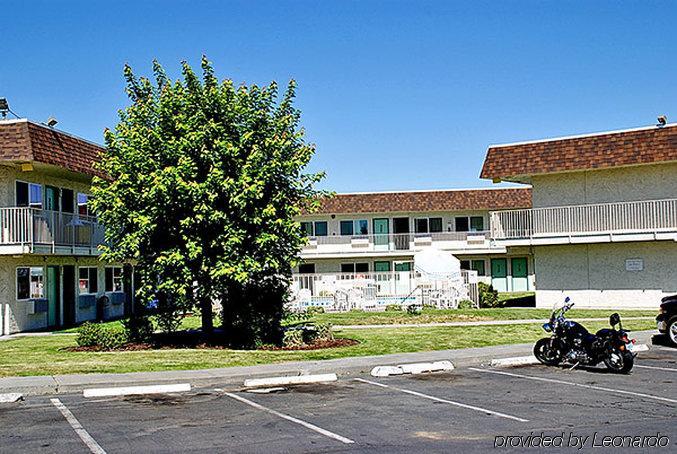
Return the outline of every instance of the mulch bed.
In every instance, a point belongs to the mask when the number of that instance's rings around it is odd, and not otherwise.
[[[113,351],[117,352],[128,351],[161,350],[184,349],[192,349],[221,350],[228,349],[226,346],[203,343],[184,342],[166,343],[129,343],[112,350],[105,350],[98,346],[84,347],[79,346],[64,348],[63,351],[78,352],[100,352]],[[306,345],[290,347],[280,347],[270,345],[261,347],[257,350],[276,351],[315,350],[331,348],[335,348],[352,346],[358,344],[357,340],[340,338],[328,341],[318,341]]]

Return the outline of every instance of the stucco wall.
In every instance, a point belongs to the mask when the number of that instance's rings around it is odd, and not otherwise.
[[[533,207],[547,207],[569,205],[642,200],[668,199],[677,197],[677,163],[650,165],[547,175],[534,176],[532,180],[532,193]]]
[[[537,292],[537,306],[550,308],[555,303],[562,302],[566,296],[571,297],[578,307],[593,307],[614,308],[643,307],[657,308],[661,298],[669,294],[677,293],[677,266],[674,261],[677,256],[677,242],[670,241],[654,242],[585,244],[572,245],[542,246],[534,247],[534,258]],[[626,271],[626,259],[641,259],[643,263],[643,271]]]
[[[16,206],[15,199],[15,181],[18,180],[31,183],[54,186],[60,188],[72,189],[75,193],[79,192],[86,193],[90,193],[90,184],[84,176],[81,181],[74,180],[63,174],[64,172],[57,169],[45,168],[36,168],[32,171],[24,172],[12,166],[0,165],[0,206],[5,207],[9,207]]]
[[[98,290],[97,297],[105,293],[105,265],[95,257],[80,257],[76,259],[72,257],[46,257],[34,255],[27,255],[22,257],[0,256],[0,307],[4,313],[5,305],[9,305],[10,312],[9,323],[9,329],[10,333],[29,330],[33,330],[47,327],[47,313],[29,314],[28,309],[29,302],[16,300],[16,267],[25,266],[76,265],[75,283],[76,289],[75,316],[78,323],[96,318],[96,307],[85,309],[80,309],[77,300],[77,266],[90,266],[99,268],[97,274]],[[124,304],[110,305],[108,309],[104,314],[106,318],[112,318],[121,317],[124,312]],[[46,289],[46,269],[43,277]],[[64,308],[61,304],[61,314]]]

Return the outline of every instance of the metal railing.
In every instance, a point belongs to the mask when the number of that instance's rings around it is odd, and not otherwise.
[[[650,232],[672,231],[677,229],[677,199],[607,203],[491,212],[491,238],[496,239],[515,239],[563,235]]]
[[[309,237],[309,242],[306,248],[310,248],[332,246],[352,247],[357,250],[361,249],[367,251],[390,250],[411,250],[417,248],[416,243],[423,242],[428,239],[433,242],[467,242],[469,237],[488,239],[490,231],[477,231],[475,232],[445,232],[423,233],[397,233],[358,235],[343,235],[317,236]]]
[[[27,246],[33,249],[36,245],[45,246],[50,246],[54,249],[58,247],[83,248],[96,249],[98,245],[104,243],[104,229],[95,217],[27,207],[6,207],[0,209],[0,245],[14,245]]]

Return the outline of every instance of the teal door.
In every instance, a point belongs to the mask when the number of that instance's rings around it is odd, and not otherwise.
[[[387,250],[389,245],[389,220],[386,218],[379,219],[373,219],[373,225],[374,243],[375,249],[382,250]]]
[[[527,262],[527,258],[523,257],[511,258],[512,291],[517,292],[521,292],[528,291],[528,279]]]
[[[60,299],[59,270],[59,266],[47,266],[47,280],[46,297],[48,301],[48,324],[50,327],[59,325],[59,305]]]
[[[59,211],[59,193],[57,188],[50,186],[45,186],[45,210]]]
[[[499,292],[505,292],[508,290],[507,285],[507,259],[503,258],[497,259],[491,259],[491,269],[492,285],[495,290]]]

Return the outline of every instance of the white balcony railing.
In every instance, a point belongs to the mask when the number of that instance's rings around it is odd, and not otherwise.
[[[418,250],[433,244],[445,249],[463,249],[483,247],[487,247],[489,238],[489,231],[478,231],[474,232],[451,232],[388,234],[348,235],[317,236],[308,238],[308,243],[304,249],[304,253],[339,253]]]
[[[104,242],[104,230],[95,217],[24,207],[7,207],[0,209],[0,246],[18,246],[29,249],[29,253],[35,251],[36,247],[51,248],[54,253],[57,248],[61,249],[68,248],[75,250],[89,249],[90,253],[94,253],[98,245]]]
[[[498,240],[505,239],[525,239],[539,237],[625,233],[656,233],[677,231],[677,199],[593,204],[491,212],[491,237]]]

